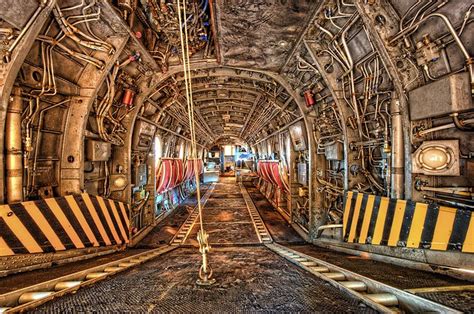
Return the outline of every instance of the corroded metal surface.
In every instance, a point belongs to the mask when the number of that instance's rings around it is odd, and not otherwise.
[[[234,198],[236,199],[210,199],[207,205],[210,207],[223,208],[227,207],[238,208],[246,208],[246,204],[243,198],[239,199]]]
[[[236,221],[234,222],[219,222],[205,223],[204,227],[209,235],[209,242],[211,246],[217,244],[233,245],[246,244],[258,244],[259,240],[256,234],[254,226],[251,221],[246,222],[244,221]],[[185,244],[197,245],[196,237],[200,227],[196,224],[185,242]]]
[[[357,189],[379,195],[389,195],[447,206],[471,208],[474,172],[472,130],[473,112],[443,112],[443,116],[409,116],[410,107],[421,105],[405,95],[417,87],[434,91],[438,80],[456,73],[469,72],[471,87],[473,83],[472,40],[472,1],[311,0],[230,0],[202,1],[187,1],[192,51],[191,69],[194,92],[197,139],[203,145],[239,144],[263,159],[285,158],[292,185],[289,209],[295,222],[302,211],[309,239],[316,239],[320,225],[341,223],[343,191]],[[177,1],[87,1],[57,0],[20,1],[2,0],[0,50],[6,53],[0,63],[0,127],[4,124],[12,84],[22,87],[22,128],[0,128],[0,163],[4,164],[4,133],[21,135],[23,144],[14,154],[23,156],[22,167],[14,168],[15,174],[0,167],[0,203],[6,192],[20,192],[12,186],[3,187],[8,178],[25,178],[22,190],[24,201],[89,191],[95,195],[105,195],[128,202],[135,208],[133,230],[149,229],[155,222],[154,200],[161,199],[162,206],[173,206],[185,197],[182,190],[161,198],[154,195],[153,186],[136,179],[138,170],[145,169],[153,177],[154,158],[149,155],[156,134],[162,138],[163,157],[188,156],[189,152],[185,144],[190,135],[184,96],[185,85],[180,64],[178,39],[181,27],[176,27]],[[455,155],[460,161],[460,176],[444,176],[439,172],[414,174],[411,153],[429,142],[460,141]],[[428,264],[472,268],[472,254],[440,254],[423,250],[399,251],[389,247],[384,254],[416,260],[420,257]],[[446,229],[453,225],[453,238],[472,238],[472,227],[466,232],[464,227],[473,216],[468,212],[464,215],[437,215],[445,229],[438,230],[433,223],[423,229],[446,238]],[[276,213],[270,209],[259,212],[282,241],[291,238],[291,228],[277,220]],[[103,141],[114,146],[108,158],[93,160],[86,155],[88,140]],[[308,145],[303,151],[295,152],[286,133],[297,120],[302,122],[302,140]],[[238,195],[229,198],[216,197],[210,205],[222,208],[245,208]],[[308,172],[307,184],[296,186],[297,163],[302,162]],[[46,6],[37,17],[33,12],[38,4]],[[219,193],[232,192],[233,188],[219,185]],[[228,221],[244,220],[237,211]],[[232,227],[224,239],[236,232]],[[441,107],[434,98],[431,106]]]
[[[246,0],[232,1],[225,1],[219,0],[217,4],[217,13],[221,32],[220,41],[224,61],[227,65],[246,67],[255,67],[268,70],[277,70],[284,64],[301,33],[311,17],[312,10],[319,5],[319,1],[300,0],[296,1],[250,1]]]
[[[38,308],[37,312],[48,312],[52,311],[68,313],[77,312],[211,312],[264,312],[268,311],[287,312],[360,312],[369,311],[366,307],[360,306],[356,300],[315,278],[264,248],[248,248],[214,249],[210,255],[217,283],[209,287],[200,287],[195,284],[196,272],[200,257],[196,250],[183,248],[174,251],[130,271],[99,283],[92,287],[79,290],[76,294],[67,296]]]
[[[240,193],[220,193],[214,192],[212,196],[212,198],[218,199],[225,198],[223,199],[236,198],[242,198],[242,194]]]
[[[237,221],[242,222],[251,222],[250,216],[249,216],[248,212],[243,211],[243,210],[230,207],[226,208],[206,208],[203,214],[203,218],[206,223],[213,222],[233,222]]]
[[[78,288],[89,286],[98,282],[151,260],[158,256],[174,250],[177,247],[167,246],[150,250],[117,260],[117,259],[104,264],[104,263],[57,278],[20,289],[4,294],[0,295],[0,308],[2,312],[23,312],[35,309],[41,305],[56,298],[75,292]]]
[[[211,184],[211,185],[204,195],[202,196],[201,201],[201,212],[199,206],[195,206],[194,208],[183,224],[169,243],[173,245],[178,245],[183,244],[190,233],[194,225],[198,222],[200,218],[200,214],[202,213],[202,209],[205,208],[207,202],[214,189],[215,184]]]

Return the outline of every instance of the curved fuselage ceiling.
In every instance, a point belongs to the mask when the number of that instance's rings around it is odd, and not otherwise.
[[[344,192],[354,190],[376,195],[435,202],[440,205],[470,208],[473,182],[472,99],[472,1],[345,1],[341,0],[253,1],[187,1],[186,27],[189,31],[190,63],[197,140],[201,158],[213,146],[231,144],[244,146],[256,153],[256,158],[267,159],[286,156],[285,169],[297,187],[298,164],[310,174],[302,190],[294,189],[292,206],[302,208],[305,217],[292,217],[314,233],[319,225],[330,223],[340,223],[342,219]],[[153,184],[137,181],[135,171],[142,166],[151,167],[150,153],[156,136],[162,139],[164,157],[178,157],[179,146],[189,150],[190,135],[182,64],[177,2],[149,0],[87,1],[10,1],[1,7],[3,48],[0,118],[3,131],[0,142],[5,169],[0,169],[1,201],[10,202],[87,192],[106,196],[134,204],[137,190],[151,190]]]

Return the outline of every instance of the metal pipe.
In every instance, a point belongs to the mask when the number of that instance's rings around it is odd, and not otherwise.
[[[427,134],[438,131],[447,129],[454,128],[455,127],[454,123],[451,123],[447,124],[434,127],[416,132],[415,136],[421,137]]]
[[[45,6],[46,6],[47,2],[46,0],[41,0],[38,7],[33,14],[29,19],[27,23],[10,47],[8,49],[6,55],[8,61],[13,51],[22,39],[28,30],[36,20],[39,15]]]
[[[438,192],[442,193],[459,195],[468,196],[473,196],[474,194],[474,187],[438,187],[424,186],[420,186],[419,185],[418,190],[423,191]]]
[[[448,194],[441,192],[435,192],[434,195],[436,197],[443,198],[441,199],[446,199],[454,201],[457,201],[466,204],[474,205],[474,201],[473,196],[462,195],[452,194]]]
[[[456,126],[456,128],[462,131],[474,131],[474,127],[470,127],[465,125],[465,120],[464,122],[458,119],[458,113],[454,113],[451,115],[455,126]]]
[[[397,40],[406,35],[408,35],[407,33],[411,31],[415,31],[421,24],[434,17],[440,18],[445,24],[452,36],[465,58],[470,76],[471,84],[471,89],[474,89],[474,63],[465,46],[456,32],[452,24],[448,18],[444,15],[439,13],[432,13],[427,16],[416,23],[400,32],[394,37],[390,39],[389,44],[394,44]]]
[[[343,227],[343,224],[330,224],[328,225],[323,225],[317,228],[317,237],[319,237],[321,231],[326,229],[330,229],[341,228]]]
[[[8,106],[6,118],[6,126],[5,130],[6,134],[5,144],[6,154],[6,181],[7,202],[12,203],[21,202],[23,199],[23,176],[22,153],[21,121],[22,105],[21,88],[16,85],[13,89],[10,105]]]
[[[392,138],[391,159],[391,186],[390,197],[400,199],[404,196],[403,190],[404,184],[404,143],[403,136],[402,117],[400,107],[400,103],[398,99],[392,98],[391,105]],[[391,96],[395,97],[395,93]]]
[[[471,205],[458,202],[454,201],[447,200],[437,197],[432,197],[428,195],[424,194],[422,198],[426,199],[439,203],[444,203],[450,206],[466,208],[470,209],[474,209],[474,205]]]
[[[146,191],[146,193],[145,197],[141,200],[132,205],[132,211],[135,213],[137,213],[141,211],[146,203],[147,203],[150,195],[150,192],[148,191]]]
[[[456,127],[454,123],[448,123],[450,124],[446,124],[438,126],[423,130],[420,131],[415,134],[416,136],[420,137],[433,132],[442,130],[447,129],[454,128]],[[471,124],[474,123],[474,118],[470,119],[468,119],[459,121],[463,126],[467,124]]]
[[[448,74],[449,73],[452,72],[451,66],[449,60],[445,47],[444,47],[442,48],[441,49],[441,56],[446,69]]]

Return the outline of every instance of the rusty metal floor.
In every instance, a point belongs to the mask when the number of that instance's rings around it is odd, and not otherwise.
[[[45,281],[95,266],[108,263],[108,262],[136,254],[152,248],[156,248],[169,243],[181,225],[186,219],[189,214],[187,206],[194,207],[196,204],[196,195],[193,194],[182,202],[176,209],[161,221],[147,237],[140,242],[135,248],[94,258],[61,265],[54,266],[50,268],[31,271],[0,278],[0,294],[6,293],[18,289],[36,284]],[[201,185],[201,194],[204,195],[208,188],[207,184]]]
[[[209,235],[209,243],[212,245],[237,245],[260,244],[259,240],[249,212],[242,194],[240,193],[240,189],[234,177],[221,177],[219,183],[217,183],[203,210],[203,219],[204,227]],[[185,242],[188,245],[198,246],[196,238],[200,227],[197,222],[193,227]]]
[[[76,293],[46,304],[37,309],[38,313],[114,312],[143,313],[147,312],[212,313],[247,312],[359,312],[372,311],[347,294],[302,270],[264,247],[240,247],[214,249],[210,255],[210,262],[213,267],[216,284],[208,287],[196,286],[197,271],[200,264],[200,256],[195,248],[179,248],[152,261],[112,278],[100,282],[93,286],[81,289]]]

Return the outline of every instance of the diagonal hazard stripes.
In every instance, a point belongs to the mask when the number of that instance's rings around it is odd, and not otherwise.
[[[0,205],[0,256],[6,256],[18,254],[54,252],[70,249],[124,244],[129,242],[128,235],[129,226],[128,209],[123,203],[84,193],[76,196],[68,196],[35,201],[30,201],[17,204]]]
[[[471,211],[406,200],[394,199],[350,191],[345,194],[344,204],[343,229],[344,240],[350,243],[381,245],[396,247],[418,248],[444,251],[451,250],[469,253],[474,253],[474,215]]]

